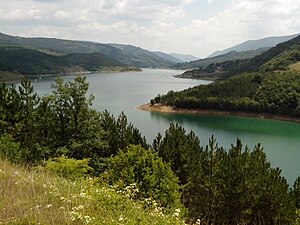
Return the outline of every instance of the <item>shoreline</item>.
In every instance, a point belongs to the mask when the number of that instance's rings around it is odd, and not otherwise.
[[[0,83],[4,82],[5,83],[18,83],[21,81],[22,77],[26,77],[33,81],[45,78],[54,77],[62,77],[70,75],[86,75],[94,73],[114,73],[133,72],[140,72],[143,70],[139,68],[125,68],[121,67],[119,68],[112,68],[114,69],[104,68],[103,70],[91,71],[82,70],[71,72],[73,71],[67,72],[56,73],[42,74],[31,74],[25,75],[12,73],[9,71],[0,71]],[[19,79],[7,79],[11,76],[11,74],[20,76]],[[3,73],[5,72],[6,74]],[[8,78],[6,77],[9,76]]]
[[[280,115],[276,114],[260,113],[240,112],[232,111],[210,110],[206,109],[191,109],[177,108],[169,106],[158,104],[151,105],[149,102],[148,104],[144,104],[137,107],[137,109],[150,112],[154,112],[168,114],[180,114],[201,115],[209,115],[230,116],[235,116],[252,118],[265,119],[269,119],[283,121],[289,122],[300,123],[300,118],[296,117]]]

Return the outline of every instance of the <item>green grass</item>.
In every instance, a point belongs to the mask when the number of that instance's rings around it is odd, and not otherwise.
[[[164,214],[161,208],[154,204],[150,207],[146,208],[144,202],[131,200],[129,193],[117,191],[113,187],[109,187],[103,184],[99,184],[99,180],[90,178],[74,181],[70,181],[60,177],[48,174],[42,171],[29,171],[21,167],[0,159],[0,224],[99,224],[105,224],[109,225],[116,224],[139,224],[143,225],[150,224],[184,224],[183,219],[174,212],[174,214],[168,215]]]

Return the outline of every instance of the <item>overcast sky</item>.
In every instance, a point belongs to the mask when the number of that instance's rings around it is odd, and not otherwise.
[[[157,50],[169,53],[174,52],[194,55],[202,58],[217,50],[221,50],[251,39],[257,39],[269,36],[279,36],[300,33],[300,0],[0,0],[0,32],[12,35],[31,37],[39,36],[92,41],[104,43],[113,43],[130,44],[151,50]]]

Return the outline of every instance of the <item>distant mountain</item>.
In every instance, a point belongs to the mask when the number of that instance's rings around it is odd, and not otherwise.
[[[183,63],[176,64],[172,66],[171,67],[171,68],[178,69],[185,69],[204,68],[214,63],[218,63],[226,61],[236,60],[241,59],[245,59],[252,58],[268,50],[268,48],[261,48],[263,49],[244,51],[239,52],[235,51],[232,51],[225,54],[209,58],[202,59],[194,61]]]
[[[97,52],[110,57],[124,64],[139,67],[166,67],[175,63],[167,61],[148,51],[137,47],[124,45],[104,44],[92,42],[67,40],[52,38],[28,38],[12,36],[0,33],[0,46],[16,46],[30,48],[49,53],[56,55],[60,55],[74,53],[92,53]]]
[[[126,67],[125,65],[114,59],[100,53],[73,53],[65,55],[59,56],[50,55],[39,51],[22,47],[16,47],[7,46],[5,47],[0,47],[0,71],[16,72],[23,75],[32,75],[55,74],[73,72],[94,71],[98,71],[104,68],[106,69],[112,67]]]
[[[142,67],[167,67],[175,63],[166,59],[161,57],[154,53],[136,46],[119,44],[110,44],[110,46],[114,47],[120,50],[129,55],[131,55],[135,58],[133,62],[135,66]]]
[[[170,54],[165,53],[157,51],[152,51],[152,53],[153,53],[159,57],[162,58],[166,60],[166,62],[168,61],[174,63],[182,63],[183,61],[175,57]]]
[[[180,54],[174,53],[170,53],[170,55],[181,60],[183,62],[188,62],[197,60],[200,59],[192,55]]]
[[[256,40],[249,40],[235,46],[225,49],[221,51],[217,51],[207,57],[208,58],[214,57],[216,56],[225,54],[232,51],[238,51],[236,52],[242,51],[257,50],[257,49],[274,47],[275,46],[280,43],[287,41],[299,35],[300,34],[296,34],[294,35],[285,36],[273,37],[268,37]]]

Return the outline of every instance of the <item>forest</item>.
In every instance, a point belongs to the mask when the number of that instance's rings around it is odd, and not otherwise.
[[[201,85],[178,92],[170,91],[165,95],[160,96],[160,95],[151,100],[151,104],[158,103],[174,106],[180,108],[215,109],[223,111],[229,111],[263,113],[286,115],[298,117],[300,114],[300,101],[300,76],[298,72],[287,71],[280,73],[276,72],[262,73],[249,73],[238,76],[235,76],[222,81],[217,81],[208,85]]]
[[[116,118],[107,111],[97,112],[92,107],[94,96],[87,94],[89,85],[85,77],[78,77],[69,83],[58,77],[53,85],[52,95],[38,96],[28,79],[23,79],[20,86],[2,84],[0,88],[0,159],[27,166],[31,170],[42,170],[57,174],[71,180],[97,178],[96,186],[104,183],[117,187],[120,192],[126,192],[132,185],[137,189],[132,196],[134,201],[152,200],[161,207],[166,215],[171,214],[190,224],[299,224],[300,194],[300,177],[296,179],[294,185],[290,187],[278,168],[273,168],[267,160],[262,146],[258,144],[251,150],[238,139],[228,150],[218,145],[217,140],[212,136],[207,146],[201,146],[199,137],[192,131],[188,132],[178,124],[173,124],[163,133],[159,133],[152,143],[147,142],[138,129],[131,124],[123,112]],[[173,102],[175,104],[205,104],[209,107],[222,104],[232,107],[251,107],[259,110],[263,107],[279,112],[288,109],[291,114],[297,114],[298,104],[295,100],[299,91],[299,78],[293,73],[274,77],[271,73],[265,77],[258,73],[236,77],[207,86],[193,88],[177,93],[171,91],[165,96],[158,96],[155,101]],[[283,103],[278,89],[283,82],[290,82],[294,84],[281,95],[287,96],[288,104]],[[209,100],[197,101],[209,95],[213,95]],[[224,97],[222,102],[217,101],[220,96]],[[208,88],[215,84],[217,88]]]

